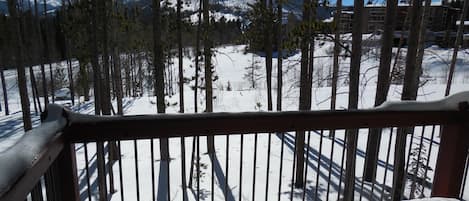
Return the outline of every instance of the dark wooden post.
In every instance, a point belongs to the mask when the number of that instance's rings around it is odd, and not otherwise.
[[[442,197],[459,198],[461,187],[463,182],[466,158],[468,153],[469,143],[469,137],[467,131],[467,117],[463,117],[461,124],[449,125],[444,126],[442,130],[441,139],[438,157],[435,172],[433,186],[432,197]]]
[[[58,173],[59,177],[56,179],[59,183],[61,192],[60,192],[62,199],[60,200],[75,201],[79,201],[78,181],[77,177],[75,145],[73,144],[66,144],[62,152],[58,157],[56,161],[58,165]]]

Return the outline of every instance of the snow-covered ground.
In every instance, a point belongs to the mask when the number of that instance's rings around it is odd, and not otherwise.
[[[264,64],[264,58],[250,53],[244,54],[244,45],[215,48],[215,73],[219,78],[214,84],[214,112],[267,111]],[[228,176],[225,171],[226,158],[226,136],[216,136],[216,159],[214,164],[215,178],[214,200],[224,199],[224,183],[228,178],[227,200],[239,200],[239,190],[243,200],[252,200],[252,194],[254,174],[254,134],[245,134],[242,161],[240,153],[241,135],[233,135],[229,137]],[[280,132],[271,135],[270,169],[267,173],[267,152],[269,134],[258,134],[258,140],[255,185],[255,199],[277,200],[280,192],[281,200],[290,199],[291,181],[293,166],[294,133],[285,133],[283,164],[283,170],[280,175],[280,151],[282,144]],[[336,200],[338,195],[344,131],[337,131],[335,140],[324,136],[320,147],[321,131],[311,131],[310,136],[307,169],[307,200],[326,199],[328,186],[330,189],[329,199]],[[155,138],[154,161],[150,160],[150,140],[121,141],[124,200],[136,200],[137,193],[135,170],[135,160],[138,155],[139,195],[141,200],[152,200],[151,163],[154,162],[156,186],[166,186],[167,170],[166,163],[159,160],[159,141]],[[423,77],[428,81],[419,90],[418,100],[429,101],[443,98],[447,70],[452,50],[432,46],[426,49]],[[314,66],[312,110],[329,109],[331,88],[327,84],[327,79],[332,63],[332,57],[327,57],[332,51],[332,42],[316,41],[315,55],[316,57]],[[21,115],[16,80],[16,70],[6,71],[11,116],[4,116],[3,110],[0,114],[0,153],[21,137]],[[362,59],[360,96],[359,108],[369,108],[373,106],[375,94],[379,48],[371,47],[364,47],[364,55]],[[388,190],[392,183],[392,170],[395,135],[390,136],[390,129],[385,129],[382,136],[377,177],[378,183],[374,184],[373,194],[377,195]],[[153,191],[160,200],[165,200],[168,192],[172,200],[182,200],[180,138],[170,139],[170,148],[171,161],[169,165],[171,188],[160,187]],[[297,110],[299,91],[299,66],[300,54],[298,53],[284,60],[284,81],[283,110]],[[155,97],[147,95],[152,93],[147,93],[142,97],[124,99],[125,115],[156,114]],[[211,200],[211,166],[210,157],[206,154],[206,138],[200,137],[201,175],[201,200]],[[434,141],[431,140],[432,126],[426,126],[422,136],[422,127],[416,127],[413,148],[423,138],[430,166],[434,168],[438,147],[438,127],[435,128]],[[452,93],[469,90],[469,52],[461,50],[457,66]],[[348,96],[347,75],[350,59],[340,59],[341,64],[337,104],[337,108],[347,108]],[[359,136],[356,175],[357,175],[356,200],[360,200],[361,182],[368,130],[361,129]],[[84,144],[77,144],[78,173],[82,197],[85,201],[87,196],[87,185],[84,150]],[[96,164],[95,143],[87,143],[90,181],[93,200],[97,198]],[[195,83],[191,82],[185,85],[185,111],[191,114],[194,110],[194,95],[191,86]],[[245,76],[248,67],[254,63],[259,66],[256,88],[252,88]],[[111,196],[111,200],[121,200],[121,188],[119,182],[119,163],[113,165],[117,192]],[[93,102],[82,102],[72,109],[78,112],[93,114]],[[390,89],[388,100],[399,100],[403,85],[393,84]],[[166,109],[167,113],[177,113],[179,96],[166,97],[170,106]],[[186,147],[186,173],[188,175],[193,139],[188,137],[185,141]],[[185,57],[184,62],[184,75],[190,78],[194,73],[193,61]],[[376,196],[370,196],[371,184],[365,183],[363,190],[364,200],[377,200]],[[276,98],[276,59],[273,60],[274,106]],[[204,110],[204,91],[198,95],[199,112]],[[293,196],[295,200],[302,200],[302,191],[295,190]],[[187,191],[189,200],[195,200],[195,188]],[[242,164],[242,190],[239,184],[240,164]],[[391,143],[389,160],[387,160],[388,143]],[[175,59],[171,68],[177,68],[179,62]],[[266,191],[266,177],[270,177],[268,191]],[[428,188],[424,191],[425,196],[429,196],[430,192]],[[433,171],[428,171],[428,177],[433,178]],[[334,142],[334,155],[330,155]],[[332,169],[330,181],[328,169]],[[407,185],[405,195],[410,193]],[[328,131],[324,131],[323,135],[328,136]],[[386,172],[387,178],[382,185]],[[433,148],[429,151],[431,141]],[[409,135],[408,144],[412,141]],[[280,180],[283,186],[278,187]],[[137,147],[137,154],[133,151]],[[469,198],[467,192],[464,197]],[[364,39],[371,38],[365,35]]]

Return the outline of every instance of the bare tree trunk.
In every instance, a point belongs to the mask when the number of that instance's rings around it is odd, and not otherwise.
[[[337,90],[338,84],[339,62],[339,56],[341,51],[340,40],[341,31],[340,28],[340,22],[342,6],[342,0],[337,0],[336,5],[336,12],[334,16],[334,23],[335,31],[334,42],[333,69],[332,73],[331,94],[331,110],[335,110],[336,108]],[[334,131],[330,131],[332,132],[332,136],[334,136]]]
[[[35,109],[36,111],[36,107],[39,107],[38,108],[40,113],[42,113],[43,112],[40,101],[39,97],[38,92],[35,76],[33,69],[33,66],[30,66],[29,70],[30,76],[31,89],[33,93],[33,101],[35,105]],[[37,103],[38,106],[37,106],[36,105],[36,101]]]
[[[199,83],[198,85],[199,76],[199,72],[200,68],[199,65],[200,47],[200,42],[201,22],[201,18],[202,4],[203,3],[199,2],[198,16],[197,29],[196,34],[196,38],[195,55],[196,53],[195,60],[195,76],[194,97],[194,113],[198,112],[198,91]],[[195,155],[195,146],[192,146],[191,159],[190,173],[188,174],[190,175],[189,180],[188,186],[192,188],[192,181],[194,168],[194,164],[195,160],[194,161]],[[195,141],[196,139],[194,136],[192,145],[195,145]]]
[[[47,82],[46,76],[44,63],[48,62],[47,61],[46,55],[44,54],[42,58],[43,58],[43,62],[41,62],[40,66],[41,66],[42,86],[44,102],[44,106],[46,110],[49,103],[48,95]],[[41,24],[39,19],[39,15],[38,8],[37,0],[34,0],[35,13],[35,17],[37,26],[38,38],[39,39],[38,42],[39,46],[42,46],[43,40],[41,28]]]
[[[30,84],[32,95],[33,106],[34,110],[34,114],[37,115],[38,115],[39,111],[38,110],[36,99],[36,95],[33,87],[32,76],[32,74],[31,73],[29,74],[30,76]],[[31,68],[33,66],[30,66],[29,71],[31,72],[32,71]]]
[[[180,113],[184,113],[184,88],[183,90],[184,85],[183,64],[183,57],[182,36],[182,23],[181,10],[182,4],[181,0],[177,0],[177,30],[178,50],[178,57],[179,63],[178,61],[179,73],[179,99]]]
[[[299,110],[310,110],[311,102],[311,88],[310,77],[312,74],[309,62],[313,62],[310,59],[310,51],[311,37],[311,22],[312,24],[311,17],[312,8],[313,6],[311,0],[305,0],[303,3],[304,10],[303,11],[303,23],[307,26],[306,30],[302,33],[300,46],[301,50],[301,59],[300,82],[300,89],[299,106]],[[297,167],[296,171],[295,186],[297,188],[303,187],[304,159],[305,131],[298,131],[295,136],[296,152],[296,161]]]
[[[362,33],[362,20],[363,8],[364,4],[363,0],[354,0],[354,16],[353,20],[352,41],[352,48],[350,69],[349,78],[349,93],[348,110],[356,110],[358,107],[359,87],[360,67],[361,63]],[[345,201],[350,201],[354,200],[355,177],[356,155],[358,135],[358,129],[350,129],[345,132],[348,137],[345,145],[347,150],[346,159],[344,198]]]
[[[2,84],[3,97],[4,101],[5,109],[5,115],[8,116],[9,114],[8,96],[8,94],[6,86],[5,78],[4,73],[4,69],[2,69],[4,68],[0,69],[0,77]]]
[[[462,43],[462,39],[464,31],[464,21],[465,21],[469,6],[469,1],[465,0],[464,3],[463,10],[461,14],[460,21],[454,46],[452,58],[449,70],[449,74],[448,76],[447,83],[445,91],[445,96],[448,96],[450,92],[453,78],[453,76],[455,69],[457,57],[459,49],[459,45]]]
[[[67,60],[68,68],[67,68],[69,80],[69,86],[71,95],[71,99],[72,105],[75,105],[75,94],[73,74],[72,62],[70,57],[71,55],[69,53],[70,50],[67,50],[67,55],[68,53]]]
[[[277,42],[277,73],[277,111],[281,111],[282,109],[282,100],[283,74],[282,64],[283,56],[283,50],[282,46],[283,44],[282,42],[283,38],[282,27],[283,15],[283,11],[282,4],[283,4],[282,0],[277,0]]]
[[[266,12],[267,16],[265,16],[267,20],[265,25],[264,32],[264,36],[265,40],[264,43],[264,47],[266,54],[265,60],[266,64],[266,71],[267,93],[267,101],[268,111],[271,111],[273,106],[272,99],[272,51],[273,53],[272,46],[272,35],[270,34],[273,28],[272,23],[271,15],[272,9],[272,4],[266,5],[268,4],[266,0],[262,0],[263,2],[264,9]]]
[[[202,2],[199,2],[198,19],[197,29],[196,34],[196,40],[195,55],[196,53],[195,60],[195,77],[194,96],[194,112],[197,113],[198,111],[198,94],[199,82],[198,84],[199,78],[199,74],[200,68],[199,63],[199,59],[201,55],[200,48],[200,38],[202,15]]]
[[[387,95],[389,90],[390,82],[390,70],[392,57],[392,53],[394,34],[395,20],[398,1],[396,0],[388,0],[386,6],[386,13],[385,17],[383,35],[381,41],[382,44],[380,58],[380,63],[378,71],[378,75],[377,88],[375,98],[375,106],[381,105],[387,99]],[[365,161],[365,165],[364,180],[370,182],[374,180],[376,176],[376,172],[378,156],[379,147],[381,138],[381,129],[370,129],[367,144],[366,156]]]
[[[213,112],[213,96],[212,79],[212,75],[211,52],[211,42],[209,34],[210,34],[210,24],[209,14],[210,6],[208,0],[203,0],[203,27],[204,32],[203,33],[204,49],[205,81],[206,103],[206,112]],[[207,138],[208,154],[215,154],[214,138],[212,135]]]
[[[120,54],[117,47],[115,47],[114,50],[113,54],[114,62],[114,77],[113,75],[115,82],[114,81],[117,105],[117,113],[118,115],[122,115],[124,114],[123,109],[123,100],[122,102],[123,97],[122,80],[121,69],[121,65]]]
[[[101,72],[98,59],[99,55],[98,48],[98,20],[97,22],[98,17],[97,10],[99,9],[97,3],[98,0],[91,0],[92,4],[92,16],[91,18],[92,22],[91,33],[92,39],[92,43],[90,46],[92,49],[92,63],[94,78],[93,82],[94,84],[95,108],[95,114],[100,115],[102,111],[102,105],[101,94],[103,89],[101,83]],[[103,142],[96,143],[97,149],[98,188],[100,201],[106,201],[107,199],[106,171],[105,170],[104,146]]]
[[[43,12],[45,18],[44,25],[44,32],[43,36],[44,40],[44,50],[46,61],[49,65],[51,90],[51,94],[52,102],[53,104],[55,101],[55,91],[53,75],[53,71],[50,57],[49,50],[49,44],[47,34],[48,27],[47,26],[47,7],[46,0],[43,0],[43,7],[44,11]]]
[[[89,94],[90,86],[89,88],[88,72],[87,67],[88,63],[86,63],[83,61],[79,61],[79,65],[80,71],[79,69],[80,77],[80,87],[81,87],[83,91],[84,99],[85,101],[89,101],[90,99]]]
[[[21,106],[23,117],[24,130],[27,131],[32,129],[32,125],[30,113],[30,104],[28,96],[28,92],[26,84],[26,80],[25,69],[23,62],[23,42],[21,36],[20,23],[21,25],[21,19],[17,12],[16,4],[16,0],[8,0],[8,9],[11,17],[13,21],[10,24],[11,31],[13,32],[11,39],[12,39],[12,43],[17,45],[15,49],[16,59],[16,65],[18,76],[18,85],[20,96]]]
[[[70,92],[71,100],[72,105],[75,105],[75,92],[74,85],[73,80],[74,82],[73,75],[73,71],[71,57],[71,53],[70,42],[68,38],[66,36],[65,39],[65,53],[67,64],[67,71],[68,75],[69,87]],[[62,0],[62,4],[61,8],[62,12],[62,15],[65,15],[66,11],[66,4],[64,0]],[[62,27],[61,30],[61,31],[64,35],[65,33],[65,32]],[[71,5],[70,3],[69,6]]]
[[[101,35],[102,37],[101,42],[102,40],[103,56],[102,54],[103,69],[102,74],[104,75],[102,80],[101,81],[100,79],[102,88],[101,93],[102,94],[101,99],[102,111],[103,115],[111,115],[111,111],[110,90],[109,57],[108,42],[108,16],[107,18],[108,13],[107,10],[108,10],[107,6],[106,1],[97,0],[100,2],[99,7],[100,12],[102,21],[102,31]]]
[[[402,100],[416,100],[419,81],[420,69],[416,65],[416,59],[419,40],[420,20],[421,15],[422,1],[420,0],[414,0],[412,6],[410,14],[410,31],[408,41],[408,48],[406,60],[406,66],[402,96]],[[400,128],[397,133],[395,149],[395,157],[394,161],[395,169],[393,176],[393,183],[392,196],[393,200],[401,200],[403,191],[405,186],[405,161],[406,139],[407,133],[410,129]]]
[[[422,69],[422,65],[425,49],[425,43],[426,39],[425,39],[427,27],[427,22],[429,21],[427,20],[429,13],[430,15],[431,0],[427,0],[429,1],[425,1],[425,5],[423,8],[422,14],[420,20],[421,18],[421,28],[419,32],[419,36],[418,51],[416,61],[417,68]]]
[[[157,98],[157,113],[165,113],[164,90],[164,65],[163,46],[161,36],[161,32],[162,26],[161,21],[160,0],[153,0],[153,23],[154,45],[154,57],[153,61],[155,72],[156,78],[155,76],[156,81],[155,90]],[[160,148],[161,156],[162,160],[169,161],[169,147],[167,138],[160,138]]]

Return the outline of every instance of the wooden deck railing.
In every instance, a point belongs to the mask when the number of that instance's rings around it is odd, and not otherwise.
[[[291,172],[299,165],[285,159],[284,145],[292,150],[297,150],[295,139],[289,132],[304,131],[308,138],[303,144],[306,158],[302,165],[306,166],[305,181],[312,178],[313,184],[307,184],[301,189],[302,199],[318,199],[318,187],[325,183],[326,199],[340,199],[342,190],[346,136],[334,138],[325,134],[332,130],[338,130],[335,135],[340,136],[340,130],[349,129],[390,128],[388,133],[389,141],[383,140],[387,146],[383,155],[387,159],[383,163],[384,178],[382,182],[377,181],[370,184],[357,177],[357,193],[360,199],[367,193],[363,198],[371,200],[385,200],[390,199],[387,174],[396,172],[391,165],[393,140],[395,128],[414,127],[422,133],[412,132],[407,152],[411,153],[412,147],[419,149],[418,156],[420,160],[424,139],[429,142],[427,163],[434,171],[433,177],[427,181],[422,191],[431,192],[431,196],[460,198],[464,189],[467,153],[469,142],[468,136],[469,116],[467,100],[462,100],[455,102],[453,97],[450,107],[418,107],[428,103],[413,103],[416,107],[407,108],[387,107],[369,110],[341,111],[272,112],[191,114],[176,114],[129,116],[112,116],[106,117],[77,114],[52,105],[42,126],[26,134],[12,150],[0,154],[0,200],[23,200],[31,196],[36,201],[38,196],[51,200],[88,200],[97,197],[101,200],[109,194],[119,192],[121,201],[130,196],[127,191],[131,189],[136,198],[129,200],[143,200],[139,180],[142,176],[141,169],[137,158],[143,149],[138,146],[138,140],[151,140],[151,160],[146,158],[140,160],[155,161],[153,142],[162,138],[181,139],[181,145],[177,147],[170,147],[182,155],[182,175],[189,174],[189,169],[197,174],[184,177],[192,182],[168,181],[165,186],[156,186],[154,162],[151,163],[151,197],[157,200],[155,190],[167,187],[167,199],[171,199],[171,188],[182,188],[184,193],[189,187],[195,192],[193,198],[197,200],[201,199],[250,200],[259,199],[258,193],[265,199],[298,199],[298,190],[293,189],[293,176],[282,174],[287,170]],[[100,186],[99,190],[89,181],[94,177],[90,171],[89,144],[97,142],[104,144],[110,141],[117,141],[119,155],[122,156],[122,143],[133,143],[134,159],[135,187],[124,186],[123,176],[128,170],[123,171],[121,157],[117,157],[118,164],[113,163],[110,157],[106,166],[102,170],[95,182],[104,182],[106,187]],[[211,188],[204,195],[200,188],[200,160],[204,160],[200,152],[200,140],[206,136],[224,136],[220,150],[209,156],[211,171]],[[261,173],[255,168],[264,160],[257,152],[263,148],[258,143],[258,137],[268,139],[267,148],[267,170],[265,186],[260,187],[255,178]],[[30,141],[34,135],[46,136],[44,142],[23,153],[15,152],[25,146],[30,146]],[[214,177],[221,176],[213,171],[218,167],[224,179],[217,178],[224,198],[214,197]],[[269,160],[275,150],[277,158],[275,168],[280,167],[279,175],[274,176],[269,173],[275,165]],[[416,175],[408,170],[410,154],[407,154],[406,181],[416,182]],[[233,147],[241,152],[237,164],[229,163]],[[439,144],[437,160],[433,164],[430,160],[431,149],[435,144]],[[253,153],[247,153],[243,147],[249,145],[244,141],[247,138],[255,140],[248,146],[254,145]],[[86,159],[77,159],[75,144],[83,146],[84,150],[79,151]],[[186,146],[198,151],[191,152],[186,149],[185,140],[194,138],[193,144]],[[271,136],[278,136],[282,143],[276,145],[272,145]],[[226,164],[223,169],[216,158],[218,153]],[[236,197],[230,188],[235,181],[238,189]],[[186,158],[197,165],[186,168]],[[323,145],[327,140],[333,148],[327,150]],[[174,175],[168,165],[164,175]],[[337,194],[330,197],[330,188],[336,188]],[[285,184],[285,178],[292,176],[291,184]],[[285,186],[292,186],[290,192],[284,192]],[[311,136],[318,138],[320,142],[310,141]],[[233,172],[237,173],[236,178],[228,178]],[[79,170],[83,170],[84,176],[77,175]],[[420,136],[414,145],[414,135]],[[230,139],[236,138],[235,144],[230,144]],[[308,169],[312,169],[316,172],[308,175]],[[187,194],[177,198],[187,200]],[[242,174],[255,177],[244,179]],[[334,183],[331,175],[340,180]],[[334,166],[334,160],[343,162]],[[108,175],[118,169],[118,174]],[[248,187],[246,187],[247,180],[252,181]],[[112,184],[120,187],[112,190]],[[46,196],[42,195],[42,189],[46,190]],[[440,141],[435,139],[437,135],[441,136]],[[102,175],[106,175],[107,180],[103,180]],[[97,196],[91,196],[97,191]],[[319,153],[311,154],[314,150]],[[342,158],[337,159],[336,154]]]

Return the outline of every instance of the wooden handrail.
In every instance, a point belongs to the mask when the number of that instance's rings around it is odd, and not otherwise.
[[[212,113],[198,114],[175,114],[131,116],[94,116],[69,113],[70,123],[66,130],[67,138],[73,142],[119,140],[144,139],[167,137],[194,136],[216,135],[250,133],[264,133],[329,129],[365,128],[403,127],[424,125],[459,124],[467,120],[469,115],[468,111],[389,111],[367,110],[358,110],[354,111],[321,111],[287,112]]]

